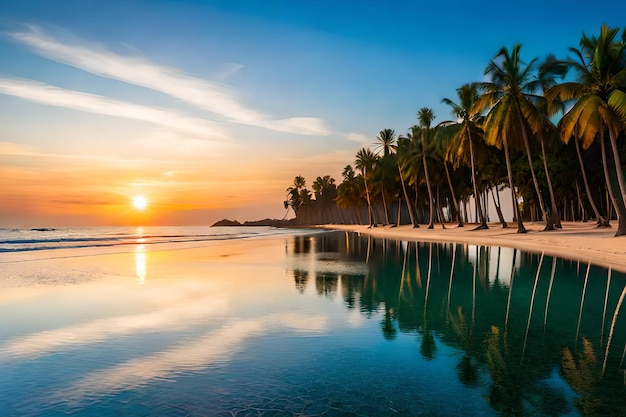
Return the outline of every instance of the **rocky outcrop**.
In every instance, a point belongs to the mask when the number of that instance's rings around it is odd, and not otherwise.
[[[235,220],[222,219],[211,226],[211,227],[228,226],[259,226],[282,227],[286,227],[295,225],[295,219],[285,220],[271,219],[267,218],[267,219],[258,220],[254,221],[245,221],[243,224]]]
[[[211,227],[230,226],[243,226],[241,223],[235,220],[234,221],[226,219],[223,219],[213,224]]]

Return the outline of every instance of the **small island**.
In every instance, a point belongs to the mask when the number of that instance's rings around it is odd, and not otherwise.
[[[211,227],[217,227],[240,226],[259,226],[282,227],[289,227],[295,225],[295,219],[283,220],[266,218],[261,220],[251,221],[245,221],[243,224],[236,220],[223,219],[213,224]]]

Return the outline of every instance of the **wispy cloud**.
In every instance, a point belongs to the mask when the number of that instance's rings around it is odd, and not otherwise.
[[[143,161],[137,158],[127,159],[112,156],[96,154],[84,154],[50,153],[34,147],[16,143],[0,141],[0,158],[5,157],[10,157],[12,162],[23,161],[24,158],[12,158],[16,156],[33,158],[44,161],[48,159],[55,160],[63,160],[63,165],[66,169],[71,166],[87,166],[92,167],[100,165],[110,166],[115,164],[118,168],[129,167],[135,167],[138,163],[145,162],[153,162],[148,160]],[[56,163],[53,165],[57,166],[60,164]]]
[[[154,108],[120,101],[97,95],[71,90],[62,89],[38,82],[14,79],[0,78],[0,93],[9,95],[44,104],[68,108],[99,114],[139,120],[160,125],[197,136],[203,137],[226,138],[222,126],[213,122],[180,114],[173,111]]]
[[[344,134],[344,137],[349,140],[362,144],[369,144],[373,141],[372,140],[371,138],[363,134],[354,132],[352,132]]]
[[[238,72],[244,67],[242,64],[232,63],[229,63],[225,64],[221,71],[216,74],[216,79],[221,80],[219,81],[224,81],[229,78],[234,74]]]
[[[46,35],[39,27],[30,25],[26,31],[9,34],[13,39],[29,46],[42,56],[80,69],[102,77],[113,79],[140,86],[164,93],[221,117],[225,121],[257,126],[277,131],[307,135],[327,135],[331,133],[321,119],[312,117],[296,117],[285,119],[277,119],[244,105],[234,90],[223,84],[209,81],[191,76],[177,69],[157,65],[140,56],[123,56],[94,45],[82,46],[66,44]],[[231,70],[240,69],[235,66]]]

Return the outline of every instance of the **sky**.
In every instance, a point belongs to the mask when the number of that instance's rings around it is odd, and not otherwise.
[[[454,118],[441,99],[456,99],[456,89],[465,83],[483,80],[485,67],[501,47],[522,43],[521,56],[526,61],[552,53],[562,58],[568,56],[568,47],[577,47],[582,33],[597,34],[604,23],[612,27],[625,27],[626,2],[599,0],[592,4],[567,1],[496,2],[492,1],[339,1],[237,0],[177,1],[155,0],[0,0],[0,227],[47,227],[101,225],[209,225],[223,218],[241,221],[284,217],[286,190],[297,174],[305,177],[309,188],[317,176],[332,175],[340,184],[342,170],[362,147],[373,148],[379,130],[390,128],[403,135],[416,123],[417,109],[430,106],[436,115],[435,123]],[[144,211],[134,208],[132,200],[143,195],[149,204]]]

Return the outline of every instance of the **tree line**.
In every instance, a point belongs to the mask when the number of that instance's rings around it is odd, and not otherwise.
[[[524,221],[544,221],[546,231],[561,227],[561,220],[594,220],[598,227],[611,227],[611,220],[617,220],[616,236],[626,234],[626,185],[622,161],[626,153],[626,31],[602,25],[599,35],[586,36],[583,32],[578,48],[569,48],[570,55],[563,60],[550,53],[541,60],[535,57],[527,63],[521,60],[521,44],[501,48],[485,68],[486,81],[465,84],[458,88],[454,99],[445,98],[441,101],[449,106],[454,119],[433,125],[435,115],[430,107],[419,108],[416,116],[417,124],[409,128],[406,134],[397,135],[393,129],[382,129],[376,138],[374,150],[365,147],[357,151],[353,165],[345,166],[340,185],[330,176],[317,177],[309,191],[303,176],[296,176],[288,190],[285,205],[294,209],[297,224],[347,223],[376,225],[425,224],[431,229],[436,224],[456,223],[460,227],[470,222],[478,223],[477,228],[489,228],[487,206],[490,198],[503,228],[508,226],[502,212],[499,190],[509,189],[518,234],[526,232]]]

